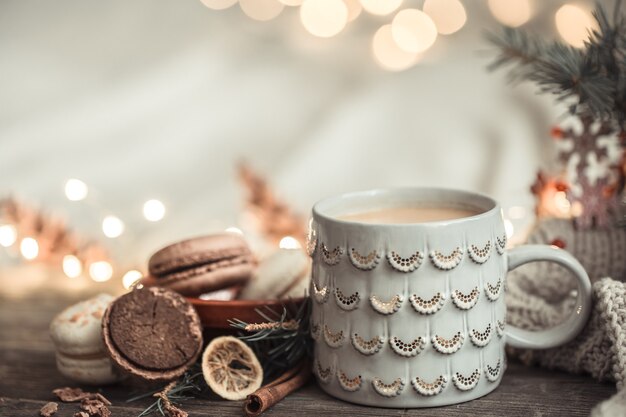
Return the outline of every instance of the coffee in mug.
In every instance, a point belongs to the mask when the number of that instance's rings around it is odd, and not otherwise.
[[[550,348],[570,341],[581,331],[590,314],[591,288],[588,276],[578,261],[564,250],[544,245],[529,245],[509,249],[500,205],[491,198],[470,192],[423,188],[401,188],[357,192],[323,200],[314,206],[307,250],[313,259],[311,289],[311,334],[314,341],[314,373],[321,388],[332,396],[354,403],[376,406],[403,408],[440,406],[468,401],[489,393],[499,385],[506,366],[505,345],[523,348]],[[579,284],[577,303],[571,316],[564,322],[546,331],[529,332],[506,324],[505,296],[507,272],[524,263],[547,260],[559,263],[572,271]]]
[[[479,213],[475,210],[464,208],[457,208],[441,206],[440,207],[422,206],[410,206],[406,207],[393,207],[369,211],[346,214],[336,217],[340,220],[364,223],[377,224],[395,224],[418,223],[438,221],[451,220],[472,216]]]

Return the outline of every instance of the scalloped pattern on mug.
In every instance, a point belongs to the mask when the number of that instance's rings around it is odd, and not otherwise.
[[[356,350],[362,354],[367,356],[372,355],[380,351],[384,344],[384,339],[380,336],[376,336],[370,340],[366,340],[361,336],[356,333],[354,333],[351,338],[352,345]]]
[[[332,266],[338,264],[343,254],[343,250],[339,245],[330,251],[325,244],[326,243],[321,243],[321,252],[323,261],[328,265]]]
[[[481,373],[480,369],[475,369],[469,376],[465,377],[461,373],[457,372],[453,374],[452,379],[455,385],[459,390],[463,391],[467,391],[473,389],[477,385],[480,378]]]
[[[379,299],[376,295],[371,295],[369,299],[372,307],[375,311],[381,314],[385,315],[389,315],[397,312],[400,308],[405,298],[401,295],[396,295],[392,297],[389,301],[383,301]]]
[[[421,264],[423,260],[424,256],[421,252],[417,251],[413,254],[406,258],[401,257],[398,253],[394,251],[387,252],[387,258],[390,265],[395,269],[401,272],[407,273],[416,270]]]
[[[485,283],[485,293],[487,297],[490,301],[496,301],[499,297],[500,296],[502,287],[503,287],[501,278],[499,278],[495,285],[492,285],[488,282]]]
[[[447,339],[442,337],[438,335],[434,335],[431,341],[434,348],[439,352],[445,354],[451,354],[456,352],[462,347],[465,338],[461,332],[457,332],[452,338]]]
[[[491,341],[492,335],[492,326],[490,322],[482,333],[475,329],[472,329],[469,334],[471,342],[478,347],[483,347],[487,345]]]
[[[460,309],[464,310],[468,310],[475,306],[478,300],[480,293],[477,286],[468,293],[466,295],[458,290],[454,290],[451,295],[451,297],[455,305]]]
[[[360,297],[358,291],[348,296],[343,293],[339,288],[336,288],[334,292],[335,294],[335,299],[337,304],[340,308],[344,310],[349,311],[353,310],[357,308],[360,300]]]
[[[496,320],[496,333],[499,338],[503,337],[505,330],[505,321]]]
[[[412,306],[418,313],[423,314],[429,315],[435,313],[441,309],[445,303],[447,297],[444,293],[438,292],[431,299],[426,300],[414,294],[410,296],[409,300]]]
[[[419,377],[415,377],[412,381],[412,385],[416,392],[424,396],[433,396],[441,393],[445,388],[447,384],[447,379],[444,375],[440,375],[442,376],[437,377],[433,382],[429,383]]]
[[[339,348],[343,344],[344,338],[344,334],[343,330],[341,330],[336,332],[332,332],[327,325],[324,325],[323,336],[326,343],[329,347],[335,348]]]
[[[491,253],[492,243],[490,239],[481,249],[472,243],[468,249],[468,251],[471,259],[475,262],[479,264],[484,264],[489,258]]]
[[[408,343],[402,341],[398,337],[394,336],[389,339],[389,343],[393,351],[397,354],[404,357],[413,357],[422,352],[425,347],[426,343],[423,337],[419,337]]]
[[[314,230],[311,230],[307,236],[306,243],[306,253],[311,257],[313,257],[316,251],[317,247],[317,239],[316,234]]]
[[[324,369],[318,359],[315,369],[317,376],[321,382],[325,383],[329,382],[333,374],[331,365]]]
[[[380,378],[374,378],[372,381],[372,385],[374,389],[379,395],[390,398],[398,396],[403,390],[405,385],[404,381],[400,378],[395,379],[392,383],[387,384],[383,382]]]
[[[310,329],[310,333],[312,338],[317,341],[318,340],[320,339],[321,333],[321,328],[319,324],[316,324],[312,323]]]
[[[507,242],[507,237],[505,232],[500,239],[500,237],[496,237],[496,250],[500,255],[504,254]]]
[[[330,292],[330,291],[327,285],[321,288],[317,287],[314,280],[312,280],[313,292],[313,296],[317,303],[322,304],[326,302],[328,300]]]
[[[502,367],[500,358],[497,362],[495,366],[496,367],[492,367],[488,364],[485,365],[485,375],[488,381],[492,382],[496,382],[500,375]]]
[[[460,247],[456,247],[450,254],[446,255],[437,250],[430,251],[430,257],[433,264],[438,268],[442,270],[450,270],[454,268],[459,265],[463,258],[463,252]]]
[[[381,257],[379,253],[375,250],[373,250],[366,255],[361,255],[355,248],[351,248],[348,253],[351,263],[357,268],[363,270],[372,270],[377,266],[379,262]]]
[[[354,392],[360,389],[362,383],[362,379],[361,375],[357,375],[357,376],[353,378],[349,378],[343,371],[339,370],[337,374],[337,377],[340,387],[346,391],[350,392]]]

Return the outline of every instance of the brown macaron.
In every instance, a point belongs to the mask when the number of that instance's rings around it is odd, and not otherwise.
[[[201,294],[233,286],[245,284],[251,277],[254,267],[254,258],[245,240],[239,235],[232,233],[222,233],[185,240],[168,246],[156,252],[149,260],[149,271],[152,279],[145,280],[144,285],[155,285],[166,287],[186,296],[197,296]]]
[[[111,359],[120,367],[131,374],[147,380],[169,380],[179,377],[196,361],[202,350],[202,331],[199,318],[193,307],[181,295],[163,288],[152,287],[134,290],[116,299],[105,311],[102,322],[104,344]]]

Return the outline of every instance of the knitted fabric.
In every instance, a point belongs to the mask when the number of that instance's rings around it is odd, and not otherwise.
[[[549,244],[558,239],[583,264],[591,279],[593,286],[593,307],[590,320],[580,335],[565,345],[545,350],[508,349],[508,354],[527,364],[536,364],[551,369],[559,369],[574,373],[587,373],[602,381],[614,381],[620,392],[594,409],[593,416],[600,417],[626,414],[626,337],[626,276],[626,229],[588,230],[576,230],[570,221],[552,219],[540,222],[529,238],[528,242]],[[512,272],[507,279],[507,300],[508,312],[507,321],[512,325],[531,330],[548,328],[563,321],[570,313],[575,303],[577,286],[567,269],[553,263],[538,262],[523,266]]]

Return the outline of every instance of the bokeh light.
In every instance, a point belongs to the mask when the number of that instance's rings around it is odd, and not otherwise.
[[[211,9],[217,10],[221,10],[226,9],[234,5],[239,0],[200,0],[204,5]]]
[[[372,43],[372,50],[374,57],[381,67],[388,70],[395,71],[399,71],[404,70],[412,66],[417,61],[417,55],[406,51],[400,48],[395,42],[392,35],[391,24],[381,26],[375,34]]]
[[[160,221],[165,215],[166,210],[164,204],[160,201],[155,199],[151,199],[153,200],[146,201],[143,206],[143,211],[144,217],[148,220],[153,222]]]
[[[438,32],[444,35],[448,35],[456,32],[462,28],[466,22],[467,18],[465,9],[462,3],[458,0],[426,0],[424,3],[423,10],[434,22]]]
[[[565,215],[569,214],[571,206],[566,194],[564,191],[557,191],[554,195],[554,202],[555,206],[561,213]]]
[[[65,184],[65,189],[64,187],[66,197],[71,201],[79,201],[85,199],[88,193],[88,188],[86,184],[82,181],[77,179],[68,179]]]
[[[279,244],[279,248],[284,249],[299,249],[301,248],[301,244],[294,238],[290,236],[285,236],[280,240]]]
[[[362,6],[359,0],[344,0],[345,5],[346,4],[348,11],[348,22],[350,22],[354,20],[361,14],[362,10]]]
[[[243,231],[240,228],[233,226],[226,228],[225,231],[231,233],[240,234],[238,235],[243,235]]]
[[[124,232],[125,226],[123,222],[119,218],[115,216],[109,215],[104,218],[102,222],[102,229],[105,236],[111,238],[116,238],[120,236]]]
[[[402,49],[407,52],[415,54],[425,51],[433,45],[437,37],[437,29],[432,19],[425,13],[416,9],[404,9],[395,16],[391,25],[392,36],[396,44]]]
[[[262,21],[268,21],[273,19],[281,13],[285,5],[277,0],[239,0],[240,7],[247,16],[255,20]]]
[[[555,16],[556,27],[559,33],[564,40],[571,45],[577,48],[582,48],[589,35],[589,30],[593,28],[595,23],[591,14],[576,5],[566,4],[559,8]]]
[[[520,26],[528,21],[532,14],[532,8],[530,0],[489,0],[488,3],[490,11],[499,22],[510,27],[516,27]]]
[[[33,237],[27,237],[21,240],[20,247],[20,251],[23,257],[28,260],[32,260],[36,258],[39,253],[39,244]]]
[[[402,4],[402,0],[360,0],[362,7],[368,12],[375,15],[387,15],[395,11]]]
[[[74,278],[79,277],[82,273],[82,264],[80,260],[76,256],[72,255],[67,255],[63,257],[62,266],[64,273],[70,278]]]
[[[93,281],[99,282],[103,282],[108,281],[112,277],[113,273],[113,269],[110,263],[106,261],[99,261],[92,263],[89,267],[89,274]]]
[[[10,247],[16,242],[17,238],[17,231],[16,227],[12,225],[7,224],[0,226],[0,246],[6,247]]]
[[[571,204],[571,207],[569,213],[574,217],[578,217],[582,215],[584,210],[584,209],[581,202],[580,201],[576,201]]]
[[[305,0],[300,9],[300,20],[307,31],[315,36],[326,38],[331,37],[342,31],[348,21],[348,9],[345,3],[341,0]]]
[[[303,2],[303,0],[279,0],[281,3],[287,6],[298,6],[302,4]]]
[[[143,277],[143,275],[140,271],[136,270],[130,270],[126,272],[122,278],[122,283],[124,288],[126,289],[130,289],[133,285],[134,284]]]

